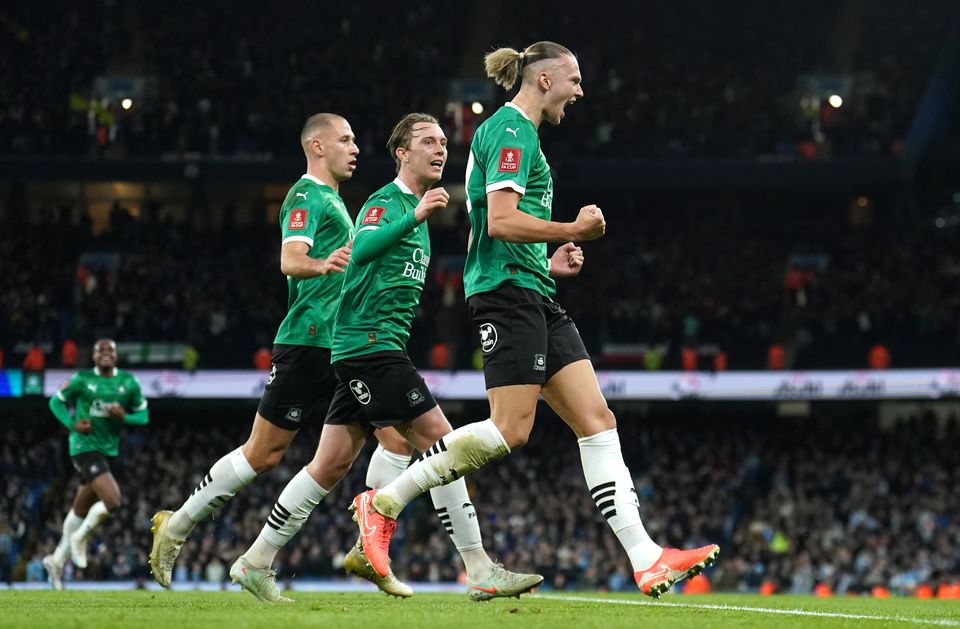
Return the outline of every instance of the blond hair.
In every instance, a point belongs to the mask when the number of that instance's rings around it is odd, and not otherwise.
[[[484,64],[486,75],[507,90],[512,89],[523,69],[541,60],[558,58],[566,55],[575,56],[569,49],[562,45],[549,41],[541,41],[530,45],[521,52],[509,47],[499,48],[485,55]]]
[[[396,163],[396,169],[399,174],[400,168],[400,161],[396,154],[396,150],[399,148],[409,149],[412,139],[412,129],[414,125],[420,123],[439,124],[438,120],[433,116],[425,113],[409,113],[402,118],[394,127],[388,140],[387,145],[388,150]]]

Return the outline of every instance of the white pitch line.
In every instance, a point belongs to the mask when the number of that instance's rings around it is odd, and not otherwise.
[[[740,611],[779,615],[808,616],[817,617],[862,620],[893,621],[926,625],[947,626],[953,627],[960,626],[960,621],[945,619],[927,619],[898,616],[889,616],[815,611],[799,609],[769,608],[728,605],[686,603],[598,598],[541,594],[534,594],[534,598],[583,602],[628,605],[640,605],[660,607],[671,607],[718,610],[725,611]]]

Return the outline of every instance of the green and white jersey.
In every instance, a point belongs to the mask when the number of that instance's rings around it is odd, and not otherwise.
[[[333,251],[346,245],[353,233],[353,225],[342,199],[334,189],[306,173],[289,191],[282,205],[279,216],[283,244],[293,241],[304,242],[310,247],[308,254],[313,259],[327,258]],[[342,273],[331,274],[303,279],[288,277],[288,311],[277,332],[274,343],[330,348],[333,322],[344,278]]]
[[[142,393],[140,384],[132,374],[116,368],[112,377],[101,376],[97,368],[78,372],[56,393],[54,398],[65,405],[75,405],[75,410],[73,418],[57,416],[59,420],[70,430],[69,441],[69,452],[71,456],[86,452],[98,452],[107,456],[117,456],[120,432],[122,425],[144,425],[148,422],[147,402]],[[121,405],[127,413],[126,419],[122,422],[109,418],[105,409],[115,403]],[[91,430],[87,435],[73,431],[73,422],[85,419],[91,421]],[[51,399],[51,406],[56,414],[58,410]]]
[[[525,113],[512,103],[507,103],[480,125],[473,138],[466,168],[466,203],[472,230],[464,271],[465,297],[495,289],[507,282],[533,290],[549,298],[555,296],[556,286],[549,273],[546,243],[516,244],[501,241],[488,236],[487,193],[503,189],[514,190],[522,195],[518,206],[520,211],[548,222],[552,216],[553,182],[549,166],[541,149],[537,129]]]
[[[413,318],[423,289],[431,252],[427,223],[416,224],[414,211],[420,199],[398,178],[369,197],[357,218],[355,238],[334,327],[331,361],[387,350],[405,351]]]

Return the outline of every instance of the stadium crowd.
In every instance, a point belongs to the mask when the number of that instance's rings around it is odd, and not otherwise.
[[[951,507],[958,502],[960,460],[953,445],[960,436],[960,417],[915,416],[880,425],[876,420],[817,412],[810,418],[786,420],[765,412],[674,415],[675,411],[642,415],[621,411],[618,416],[625,457],[632,467],[646,527],[659,543],[688,547],[715,540],[724,554],[708,575],[715,589],[755,591],[768,581],[779,592],[809,593],[821,583],[836,593],[864,593],[879,585],[900,593],[911,593],[921,584],[953,583],[960,577],[960,528]],[[558,418],[544,414],[522,456],[510,457],[469,479],[487,549],[509,567],[539,570],[548,588],[634,589],[629,566],[583,487],[574,440],[551,440]],[[145,561],[150,542],[149,519],[155,509],[176,504],[197,483],[207,464],[248,429],[240,417],[211,421],[196,409],[190,413],[158,414],[145,430],[130,430],[114,469],[125,496],[124,508],[91,539],[90,566],[83,575],[68,566],[66,580],[75,579],[149,579]],[[28,578],[43,579],[38,560],[57,543],[60,521],[69,507],[66,489],[77,482],[64,454],[65,440],[51,418],[39,414],[6,433],[16,436],[0,459],[6,478],[16,479],[2,497],[0,530],[14,566],[22,560]],[[310,456],[316,441],[315,428],[299,436],[279,468],[246,488],[213,519],[202,523],[184,548],[173,579],[186,588],[190,582],[223,582],[226,569],[256,536],[285,482]],[[342,557],[357,534],[345,505],[362,485],[367,455],[363,453],[349,476],[319,505],[301,533],[278,557],[279,576],[287,580],[342,577]],[[394,570],[403,579],[432,582],[462,580],[462,566],[425,497],[402,516],[394,546]]]
[[[254,2],[168,3],[158,12],[147,3],[107,3],[46,9],[45,3],[16,3],[2,9],[0,17],[10,37],[0,38],[0,69],[12,87],[0,100],[0,153],[157,157],[196,154],[241,157],[296,156],[295,137],[305,117],[318,107],[347,113],[367,155],[378,146],[395,120],[405,111],[443,108],[450,80],[476,78],[483,47],[470,41],[514,45],[546,38],[564,43],[579,53],[588,95],[562,135],[545,133],[544,148],[554,161],[569,156],[677,158],[889,154],[900,149],[942,46],[955,6],[948,0],[885,4],[883,10],[852,3],[775,1],[756,9],[705,11],[693,0],[647,2],[641,10],[608,7],[582,20],[582,4],[567,0],[551,3],[545,27],[542,5],[487,2],[467,10],[445,4],[419,7],[381,2],[375,11],[361,4],[325,8],[319,32],[312,3],[296,0],[265,24]],[[123,110],[118,99],[92,86],[99,76],[116,76],[136,97],[130,110]],[[838,111],[825,103],[830,87],[843,92],[848,104]],[[429,31],[434,35],[409,43],[407,34]],[[825,77],[820,87],[802,79],[807,75]],[[469,11],[489,11],[488,19],[480,19]],[[465,28],[435,28],[460,22]]]
[[[789,368],[863,368],[872,345],[884,343],[897,367],[947,366],[960,335],[960,266],[958,225],[940,226],[929,217],[908,221],[879,220],[872,226],[851,227],[829,218],[778,219],[742,212],[735,201],[716,200],[704,210],[704,202],[675,204],[668,216],[634,207],[617,207],[617,232],[585,247],[587,261],[579,279],[560,281],[558,299],[576,320],[590,352],[600,363],[635,368],[681,368],[682,347],[707,348],[698,366],[709,370],[711,351],[723,350],[732,369],[765,369],[769,344],[782,343],[796,348]],[[72,222],[67,211],[51,209],[29,218],[40,230],[0,220],[0,253],[7,262],[0,277],[0,345],[8,366],[16,366],[34,343],[47,348],[47,366],[58,366],[60,347],[68,338],[78,342],[108,335],[122,341],[183,343],[197,349],[202,368],[249,368],[255,351],[269,347],[286,305],[285,283],[279,272],[276,224],[202,226],[174,223],[152,208],[135,221],[118,205],[106,231],[94,237],[88,222]],[[454,209],[455,223],[433,229],[434,259],[410,343],[411,356],[423,367],[470,368],[477,343],[462,296],[462,250],[467,226],[462,212]],[[615,346],[655,347],[661,362],[612,362]],[[737,239],[719,237],[720,229],[736,229]],[[441,344],[450,357],[438,358],[433,352]]]

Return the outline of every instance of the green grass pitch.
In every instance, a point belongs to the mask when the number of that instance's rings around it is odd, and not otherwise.
[[[575,627],[579,629],[626,627],[695,627],[699,629],[734,627],[863,627],[869,629],[887,627],[960,627],[960,601],[839,597],[821,599],[812,597],[731,595],[669,596],[654,602],[638,594],[547,593],[477,604],[458,594],[421,594],[404,601],[372,593],[292,593],[295,604],[266,606],[244,592],[68,591],[0,591],[0,627],[29,627],[63,629],[71,627],[185,629],[191,627],[250,627],[383,628],[502,628]]]

